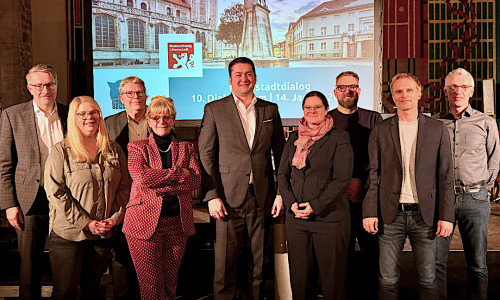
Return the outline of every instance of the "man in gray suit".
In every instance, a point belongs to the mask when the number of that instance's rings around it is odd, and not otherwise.
[[[124,111],[117,113],[106,118],[105,121],[110,139],[116,141],[122,148],[125,154],[128,155],[128,142],[147,138],[148,134],[148,125],[145,115],[147,97],[145,83],[139,78],[135,76],[130,76],[123,79],[119,85],[119,98],[125,107]],[[112,255],[111,270],[113,277],[113,293],[115,299],[140,299],[140,291],[137,277],[125,236],[121,231],[122,223],[117,233],[112,240]]]
[[[43,186],[43,174],[45,162],[52,147],[62,139],[66,127],[67,113],[67,107],[56,103],[57,89],[57,75],[51,66],[39,64],[30,69],[26,77],[28,89],[34,100],[10,107],[4,110],[0,118],[0,189],[0,209],[6,209],[7,220],[16,230],[21,261],[20,276],[20,299],[41,299],[41,291],[42,261],[46,238],[49,229],[48,202]]]
[[[217,220],[216,225],[214,290],[214,299],[234,299],[236,295],[237,264],[240,259],[240,251],[245,254],[244,260],[247,264],[244,282],[237,285],[242,287],[242,293],[249,299],[262,299],[263,285],[262,272],[265,250],[265,222],[276,194],[271,151],[274,156],[274,162],[277,169],[285,141],[281,120],[278,111],[277,105],[257,98],[253,92],[256,81],[255,67],[251,59],[241,57],[233,60],[229,65],[229,82],[232,88],[232,95],[210,103],[205,106],[199,142],[200,159],[203,167],[209,176],[204,180],[207,191],[204,201],[208,201],[210,215]]]
[[[421,96],[422,87],[418,78],[410,74],[400,73],[393,77],[390,85],[392,96],[397,107],[397,112],[395,116],[375,124],[370,135],[369,143],[370,173],[370,186],[363,203],[363,223],[365,230],[372,234],[379,233],[380,265],[380,282],[379,295],[380,299],[398,299],[400,257],[405,243],[406,237],[410,237],[418,278],[420,300],[438,299],[437,281],[435,271],[436,237],[446,237],[452,232],[454,217],[454,200],[452,162],[448,132],[443,123],[422,114],[419,110],[418,104]]]

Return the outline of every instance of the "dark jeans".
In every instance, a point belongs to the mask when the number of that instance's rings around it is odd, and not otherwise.
[[[43,254],[45,246],[49,224],[49,215],[25,215],[24,218],[23,231],[16,230],[18,242],[18,247],[21,259],[19,287],[20,285],[20,295],[19,299],[23,300],[34,299],[40,299],[41,295],[43,260]]]
[[[415,266],[417,271],[419,291],[419,299],[429,300],[434,299],[438,299],[437,282],[435,274],[435,256],[436,252],[435,233],[434,228],[427,226],[423,220],[420,211],[409,211],[405,212],[397,211],[393,223],[389,224],[384,224],[379,237],[380,259],[380,282],[379,297],[381,300],[390,299],[398,300],[398,296],[400,269],[400,259],[404,246],[407,237],[409,237],[413,253]]]
[[[93,240],[87,240],[76,242],[67,240],[51,232],[49,240],[51,268],[54,285],[51,299],[55,300],[62,299],[77,299],[78,291],[78,285],[80,284],[83,296],[82,299],[94,300],[99,298],[100,283],[102,275],[105,271],[108,263],[111,249],[109,240],[105,239]]]
[[[379,253],[378,236],[370,234],[364,230],[362,222],[362,204],[356,204],[349,201],[351,224],[351,231],[347,259],[346,293],[347,299],[354,300],[370,299],[374,300],[378,299],[379,271]],[[360,251],[355,251],[355,244],[357,238]],[[362,284],[363,288],[359,288]]]
[[[488,277],[488,273],[486,261],[488,225],[490,213],[490,204],[488,200],[488,191],[484,186],[479,192],[458,194],[455,197],[455,218],[461,235],[467,267],[467,299],[487,299]],[[437,238],[437,244],[436,267],[436,274],[438,281],[440,299],[447,299],[447,280],[446,265],[453,232],[448,238]]]

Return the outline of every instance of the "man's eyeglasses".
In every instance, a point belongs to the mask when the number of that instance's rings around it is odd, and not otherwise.
[[[100,111],[96,110],[92,110],[94,111],[86,112],[80,112],[75,114],[79,117],[79,119],[83,120],[88,119],[89,115],[92,118],[96,118],[100,115]]]
[[[174,118],[170,115],[153,115],[149,117],[151,119],[156,122],[159,122],[162,118],[164,122],[168,122],[172,120]]]
[[[455,84],[447,86],[448,90],[450,90],[454,92],[456,92],[462,90],[465,92],[470,88],[474,87],[473,86],[465,85],[460,85],[462,86],[454,85]]]
[[[132,98],[135,96],[133,95],[137,95],[137,97],[142,97],[146,94],[145,93],[144,91],[136,91],[138,92],[132,91],[128,91],[123,93],[122,92],[122,96],[124,93],[127,97]]]
[[[49,83],[47,84],[28,84],[33,87],[34,87],[35,90],[39,91],[43,91],[44,88],[47,88],[49,90],[54,90],[57,85],[57,83]]]
[[[356,91],[359,87],[359,85],[337,85],[336,88],[338,90],[341,92],[347,91],[345,90],[348,89],[351,91]]]

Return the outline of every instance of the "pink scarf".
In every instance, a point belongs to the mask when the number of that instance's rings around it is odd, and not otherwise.
[[[304,117],[299,120],[299,128],[298,132],[299,138],[293,143],[296,147],[296,151],[292,160],[292,166],[294,166],[298,169],[302,169],[305,165],[306,160],[309,149],[315,142],[323,137],[333,126],[333,118],[328,114],[319,125],[318,127],[314,128],[309,127],[307,122]]]

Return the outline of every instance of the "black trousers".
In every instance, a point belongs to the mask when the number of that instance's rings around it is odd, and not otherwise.
[[[286,220],[286,228],[288,244],[288,253],[292,291],[294,300],[308,300],[317,299],[317,281],[318,273],[317,266],[319,269],[324,300],[341,300],[345,299],[345,285],[347,251],[350,232],[350,221],[328,223],[324,222],[294,219],[292,215],[287,215]]]
[[[21,259],[19,286],[20,300],[41,299],[41,291],[42,281],[41,283],[43,264],[43,254],[45,246],[49,224],[49,215],[26,215],[24,218],[23,231],[16,230],[18,242],[18,247]]]
[[[356,204],[349,201],[351,222],[351,232],[348,251],[347,264],[346,291],[347,299],[354,300],[358,300],[369,299],[374,300],[378,299],[379,273],[379,256],[378,235],[373,235],[365,231],[362,224],[362,204]],[[355,244],[357,238],[360,251],[355,251]]]
[[[257,300],[263,298],[263,283],[262,272],[264,259],[265,245],[265,208],[259,207],[253,190],[249,189],[245,201],[242,206],[235,208],[226,207],[228,214],[224,220],[216,222],[215,264],[214,281],[214,299],[219,300],[223,299],[232,300],[236,298],[236,291],[238,286],[244,299],[252,299]],[[242,280],[237,285],[237,278]],[[242,262],[243,260],[243,264],[237,265]]]
[[[100,299],[99,295],[101,278],[106,269],[109,262],[110,252],[110,241],[106,239],[92,240],[86,240],[77,242],[63,239],[52,231],[49,238],[50,257],[52,272],[52,278],[54,283],[52,296],[51,300],[76,300],[78,293],[78,285],[81,285],[82,295],[82,299],[89,300]]]
[[[19,299],[24,300],[41,298],[41,290],[42,282],[41,282],[43,267],[43,255],[47,238],[49,225],[48,206],[48,201],[44,190],[41,186],[31,208],[24,216],[24,222],[22,225],[22,231],[16,230],[18,243],[18,247],[21,260],[19,284]]]
[[[141,299],[139,285],[136,272],[130,253],[125,235],[122,231],[122,224],[120,224],[115,235],[111,239],[112,252],[111,253],[111,272],[113,280],[113,295],[115,300],[137,300]]]

